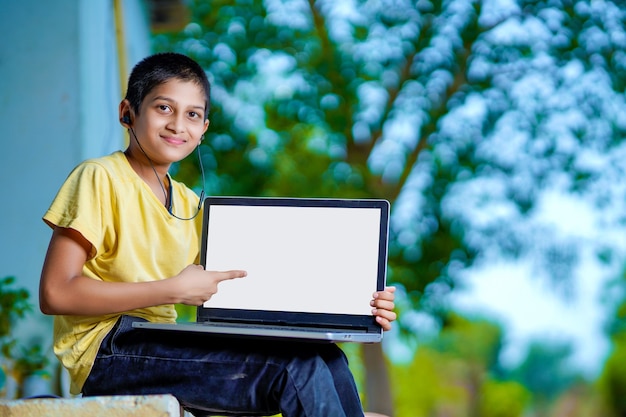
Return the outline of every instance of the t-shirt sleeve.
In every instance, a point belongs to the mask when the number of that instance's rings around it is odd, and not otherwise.
[[[102,244],[106,227],[103,224],[104,212],[111,209],[111,203],[105,204],[102,200],[103,196],[113,196],[111,180],[105,168],[94,162],[84,162],[75,168],[70,174],[60,189],[48,210],[43,216],[43,220],[52,228],[58,227],[69,228],[77,231],[90,242],[92,247],[89,255],[90,259],[95,256]]]

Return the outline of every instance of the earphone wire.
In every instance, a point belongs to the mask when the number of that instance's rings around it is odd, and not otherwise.
[[[141,151],[148,160],[155,175],[166,200],[166,208],[169,214],[175,218],[180,220],[187,221],[195,219],[200,212],[205,194],[205,176],[199,145],[197,147],[198,158],[200,167],[202,182],[202,188],[196,212],[192,217],[187,218],[183,218],[176,215],[173,212],[172,183],[168,173],[169,191],[170,189],[169,197],[152,161],[143,148],[135,133],[133,128],[129,126],[129,129],[138,145]]]

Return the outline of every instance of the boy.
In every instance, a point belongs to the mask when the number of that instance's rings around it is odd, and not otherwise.
[[[147,57],[135,66],[130,76],[126,98],[119,105],[120,123],[129,130],[130,142],[126,151],[83,162],[71,172],[43,219],[53,230],[40,281],[40,306],[43,313],[55,315],[54,334],[54,352],[70,373],[72,394],[95,395],[171,393],[195,415],[269,415],[282,412],[284,416],[363,416],[358,394],[344,354],[334,345],[276,342],[256,342],[252,344],[240,340],[187,333],[175,335],[132,329],[132,321],[175,322],[174,303],[200,305],[216,293],[219,282],[229,279],[245,279],[246,271],[206,271],[195,263],[199,256],[199,198],[192,190],[170,178],[168,171],[172,163],[182,160],[198,147],[208,126],[210,87],[205,73],[196,62],[181,54],[165,53]],[[388,330],[394,318],[394,288],[373,294],[373,314],[384,330]]]

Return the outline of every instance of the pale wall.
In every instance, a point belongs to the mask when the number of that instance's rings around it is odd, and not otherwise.
[[[124,135],[118,121],[117,108],[122,92],[119,81],[113,0],[22,0],[0,2],[0,130],[2,134],[0,157],[0,188],[3,197],[0,204],[0,278],[10,275],[17,276],[19,285],[31,291],[33,305],[38,306],[37,288],[40,271],[51,231],[40,219],[69,171],[83,159],[102,155],[123,147]],[[141,0],[124,0],[125,44],[129,68],[150,52],[146,7]],[[28,338],[36,335],[49,343],[51,318],[42,316],[37,309],[19,329]]]

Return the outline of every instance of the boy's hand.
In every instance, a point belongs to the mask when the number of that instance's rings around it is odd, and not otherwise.
[[[372,312],[378,322],[385,332],[391,329],[391,324],[397,317],[396,313],[393,310],[395,306],[394,301],[396,287],[386,287],[384,291],[378,291],[373,294],[373,300],[369,303],[373,307]]]
[[[188,266],[177,275],[171,278],[173,284],[177,295],[178,303],[199,306],[211,298],[218,290],[218,285],[221,281],[245,277],[248,272],[241,270],[219,271],[207,271],[200,265],[194,265]]]

